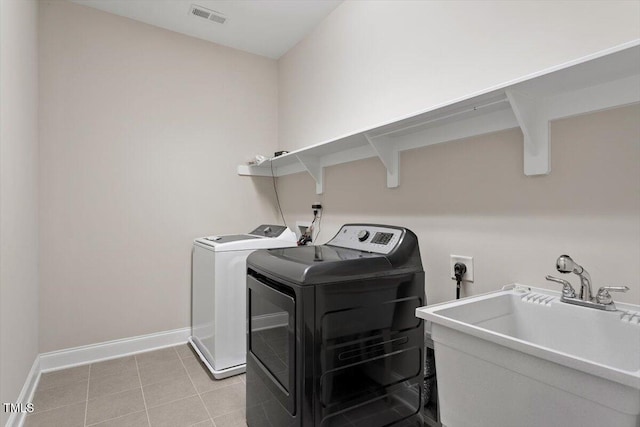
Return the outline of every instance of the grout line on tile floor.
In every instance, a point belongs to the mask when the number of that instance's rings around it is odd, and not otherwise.
[[[171,400],[160,402],[162,403],[156,403],[153,407],[149,406],[148,407],[149,409],[153,409],[162,406],[174,403],[178,401],[199,395],[198,391],[196,389],[195,392],[196,393],[189,395],[176,398],[170,398]],[[167,383],[174,381],[176,380],[172,379],[169,379],[165,381],[163,381],[158,383],[150,384],[151,385],[161,384],[166,382]],[[193,383],[187,373],[187,377],[189,378],[191,384],[193,385]]]
[[[110,418],[106,420],[99,421],[90,425],[86,425],[85,427],[93,427],[100,424],[104,423],[108,421],[113,421],[117,420],[122,419],[129,416],[133,414],[136,414],[144,411],[140,410],[142,411],[135,411],[127,414],[116,416],[118,417]]]
[[[150,418],[147,405],[146,403],[146,399],[144,394],[144,390],[142,385],[140,372],[137,358],[138,357],[134,356],[134,360],[136,365],[136,369],[139,381],[141,391],[142,395],[144,408],[147,416],[147,425],[150,426]]]
[[[87,422],[88,406],[88,402],[89,390],[91,374],[91,368],[92,364],[89,364],[89,369],[87,381],[87,388],[85,404],[85,408],[84,421],[83,423],[86,427]]]
[[[89,425],[86,424],[86,418],[88,414],[88,407],[87,405],[87,409],[85,413],[85,426],[83,427],[88,427],[105,422],[114,420],[125,417],[134,413],[141,412],[143,410],[137,410],[123,415],[119,415],[96,422]],[[133,388],[125,390],[119,392],[111,393],[93,399],[93,400],[100,399],[106,397],[112,396],[134,390],[137,388]],[[144,403],[145,408],[144,409],[146,412],[146,403]],[[144,401],[144,393],[143,395],[143,403]],[[142,394],[142,388],[140,387]],[[86,404],[88,405],[88,400]]]
[[[190,375],[189,371],[184,363],[184,361],[180,356],[180,355],[177,351],[176,347],[174,347],[174,349],[178,355],[180,361],[187,374],[187,375],[199,398],[207,413],[207,414],[213,425],[215,427],[215,423],[207,407],[202,398],[201,394],[197,388]]]
[[[230,383],[232,384],[223,385],[214,389],[206,391],[202,394],[210,393],[209,392],[224,390],[225,388],[229,388],[234,386],[238,384],[239,383]],[[238,410],[229,410],[229,411],[221,413],[216,416],[218,418],[227,415],[231,414],[237,411]],[[215,421],[214,420],[212,416],[211,418],[210,418],[215,427],[216,425]],[[208,409],[205,404],[205,408],[209,414]],[[240,380],[240,384],[243,384],[242,380]],[[212,380],[215,381],[221,381],[219,380]],[[201,396],[200,392],[198,396]],[[226,378],[230,378],[232,377],[228,377]]]

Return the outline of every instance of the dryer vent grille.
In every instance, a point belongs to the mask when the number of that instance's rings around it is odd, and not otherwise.
[[[195,5],[191,5],[190,14],[197,17],[221,24],[225,23],[227,18],[225,16],[218,12],[204,8],[205,7]]]

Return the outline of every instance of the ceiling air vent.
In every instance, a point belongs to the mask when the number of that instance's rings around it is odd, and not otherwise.
[[[221,24],[225,23],[226,17],[220,13],[200,6],[195,5],[191,5],[190,14],[197,17]]]

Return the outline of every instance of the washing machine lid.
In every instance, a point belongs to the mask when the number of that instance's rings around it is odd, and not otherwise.
[[[216,235],[208,236],[198,239],[203,241],[208,242],[213,245],[220,245],[225,243],[241,241],[261,238],[258,236],[254,236],[246,234],[241,234],[239,235],[222,235],[220,236]]]
[[[211,250],[216,251],[246,250],[287,247],[296,246],[297,239],[294,232],[286,227],[275,225],[261,225],[248,234],[238,234],[216,235],[207,236],[195,239],[194,244],[205,247]]]

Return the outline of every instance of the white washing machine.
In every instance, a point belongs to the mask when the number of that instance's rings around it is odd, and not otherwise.
[[[192,254],[192,335],[189,342],[217,380],[245,372],[246,360],[246,260],[248,255],[256,249],[283,248],[296,246],[297,239],[295,233],[285,226],[275,225],[262,225],[247,234],[210,236],[195,239]]]

